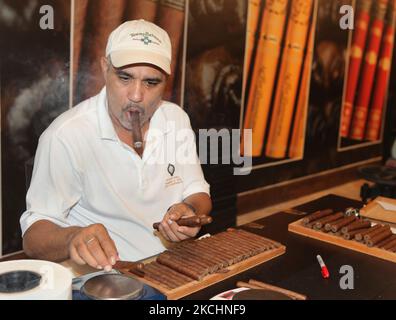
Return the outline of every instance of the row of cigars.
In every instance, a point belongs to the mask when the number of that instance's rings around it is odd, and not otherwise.
[[[180,243],[165,251],[158,255],[154,261],[145,264],[141,263],[133,263],[133,267],[121,266],[117,267],[122,271],[127,271],[169,290],[174,289],[195,281],[200,281],[206,276],[211,274],[227,272],[228,267],[264,252],[279,248],[281,244],[258,235],[239,229],[229,229],[229,230],[198,240],[188,240]]]
[[[374,224],[369,220],[364,218],[353,216],[348,216],[341,212],[335,212],[331,209],[325,209],[313,213],[302,220],[302,223],[305,227],[337,236],[341,237],[346,240],[354,240],[363,243],[369,247],[375,247],[392,252],[396,252],[396,236],[392,231],[390,225],[384,224]]]

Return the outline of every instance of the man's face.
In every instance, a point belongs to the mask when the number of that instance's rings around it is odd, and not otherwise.
[[[131,121],[131,112],[139,111],[140,115],[140,119],[141,127],[148,122],[160,104],[166,85],[166,75],[161,71],[153,66],[142,64],[130,65],[125,67],[117,68],[113,67],[110,62],[103,58],[102,61],[102,68],[105,79],[107,93],[109,114],[116,129],[121,129],[132,130]]]

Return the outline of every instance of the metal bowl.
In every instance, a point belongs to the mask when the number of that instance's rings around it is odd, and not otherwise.
[[[120,274],[102,274],[91,278],[85,282],[81,289],[81,293],[86,296],[92,299],[99,300],[136,300],[140,298],[143,294],[143,284],[139,281],[130,277]]]

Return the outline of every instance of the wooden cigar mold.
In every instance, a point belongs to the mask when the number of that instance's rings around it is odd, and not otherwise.
[[[396,234],[393,234],[390,225],[380,223],[374,224],[369,219],[353,216],[347,216],[342,212],[334,212],[330,209],[317,211],[295,222],[289,224],[289,231],[330,243],[388,260],[396,262]]]
[[[187,240],[177,244],[145,263],[136,263],[118,262],[116,266],[122,272],[137,278],[161,291],[170,299],[177,299],[223,280],[284,253],[286,248],[279,243],[269,239],[241,229],[231,229],[209,237],[197,240]]]

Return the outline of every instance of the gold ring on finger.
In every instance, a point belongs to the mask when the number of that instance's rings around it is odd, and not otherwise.
[[[95,240],[95,237],[94,237],[90,238],[90,239],[86,241],[86,245],[87,245],[91,242]]]

